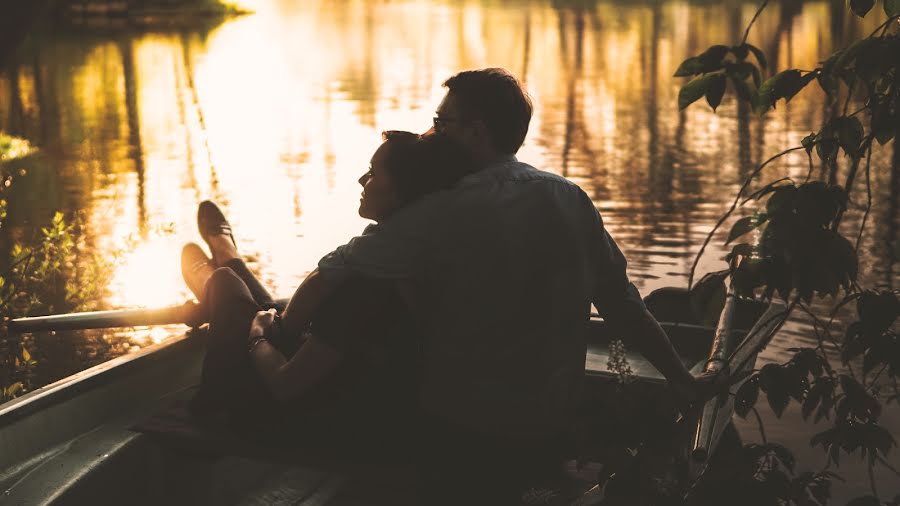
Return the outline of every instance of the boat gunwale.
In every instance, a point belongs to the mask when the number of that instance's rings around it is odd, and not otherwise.
[[[205,332],[192,329],[184,333],[146,347],[136,352],[123,355],[81,371],[34,390],[22,396],[0,405],[0,430],[47,407],[69,400],[88,390],[104,384],[165,359],[187,347],[194,341],[205,337]],[[663,328],[680,328],[688,330],[714,332],[713,327],[685,323],[660,321]],[[616,376],[614,372],[585,369],[586,376],[593,378],[607,378]],[[604,320],[592,314],[591,325],[605,325]],[[642,376],[640,380],[652,383],[663,383],[662,379]]]
[[[56,405],[76,397],[80,394],[163,360],[191,346],[199,337],[198,332],[189,331],[183,334],[174,336],[163,341],[146,347],[136,352],[123,355],[86,369],[34,390],[22,396],[0,405],[0,431],[18,421],[51,406]]]

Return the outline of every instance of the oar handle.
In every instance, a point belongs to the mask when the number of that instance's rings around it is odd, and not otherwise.
[[[193,327],[198,327],[207,321],[206,311],[202,311],[198,303],[191,301],[180,305],[158,308],[112,310],[19,318],[8,321],[8,332],[15,334],[49,331],[83,330],[90,329],[177,324],[183,324]],[[288,299],[280,299],[275,302],[286,303]]]
[[[187,324],[191,326],[197,326],[202,324],[199,305],[194,302],[187,302],[181,305],[149,309],[136,309],[114,310],[78,313],[30,317],[14,319],[8,323],[8,328],[11,333],[28,333],[44,331],[58,331],[137,326],[176,324]]]

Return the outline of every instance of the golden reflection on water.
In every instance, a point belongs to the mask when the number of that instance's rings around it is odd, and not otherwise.
[[[754,10],[752,4],[696,5],[674,2],[633,5],[601,2],[591,7],[562,7],[546,2],[486,4],[479,2],[260,1],[250,3],[256,14],[232,21],[210,31],[133,34],[45,35],[23,62],[0,79],[1,128],[28,137],[47,151],[63,196],[43,206],[85,211],[89,243],[99,251],[119,253],[108,306],[125,307],[178,303],[189,295],[179,278],[178,255],[184,241],[198,241],[193,212],[200,199],[211,198],[223,205],[234,224],[239,245],[276,294],[287,295],[323,254],[361,230],[365,222],[356,216],[359,189],[356,182],[385,129],[425,130],[443,93],[440,82],[459,69],[502,65],[520,76],[536,100],[536,112],[521,159],[573,179],[594,197],[612,232],[631,259],[632,275],[644,290],[683,283],[697,244],[753,165],[784,146],[794,144],[820,121],[823,112],[808,90],[759,122],[727,98],[717,114],[698,104],[679,114],[675,100],[682,80],[670,77],[678,62],[710,44],[738,39]],[[767,8],[750,37],[779,65],[809,68],[839,42],[822,26],[833,25],[853,34],[879,22],[875,15],[861,23],[834,17],[840,11],[828,2],[782,3]],[[788,158],[788,171],[805,174],[804,157]],[[718,267],[720,248],[703,259],[702,270]],[[893,266],[875,265],[891,283]]]
[[[117,266],[106,304],[110,308],[178,304],[190,297],[179,272],[179,250],[186,241],[201,241],[195,229],[195,205],[207,197],[219,201],[234,226],[239,248],[275,295],[287,296],[324,253],[361,231],[366,223],[356,215],[360,189],[356,182],[385,129],[426,130],[443,93],[441,82],[460,69],[502,65],[521,77],[536,101],[535,117],[518,158],[576,181],[594,198],[609,229],[629,258],[629,273],[644,293],[664,285],[684,286],[694,253],[743,180],[761,162],[816,129],[824,113],[815,84],[760,120],[727,97],[715,114],[702,102],[679,113],[676,96],[683,80],[671,77],[679,62],[712,44],[738,42],[757,5],[753,2],[701,3],[666,1],[645,3],[445,0],[411,2],[255,0],[242,2],[257,12],[209,30],[138,33],[110,31],[40,33],[22,51],[17,64],[0,71],[0,130],[26,138],[45,152],[45,162],[18,180],[11,198],[10,226],[0,230],[0,247],[34,229],[56,209],[84,213],[87,247],[110,256]],[[843,1],[772,2],[749,36],[779,68],[808,68],[847,40],[866,34],[882,21],[877,8],[862,22],[849,15]],[[898,286],[898,174],[890,170],[891,146],[878,151],[873,166],[874,207],[860,262],[865,285]],[[86,356],[85,364],[159,342],[184,327],[157,327],[87,336],[65,356]],[[791,346],[810,341],[801,321],[792,328],[793,336],[772,344],[762,358],[769,361]],[[770,173],[788,172],[801,180],[808,170],[805,155],[789,156]],[[713,242],[699,272],[722,268],[724,235]],[[861,212],[850,212],[845,225],[853,231]]]

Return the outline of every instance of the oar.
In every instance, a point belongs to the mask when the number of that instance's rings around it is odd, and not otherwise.
[[[704,371],[708,372],[735,375],[752,368],[755,364],[758,348],[762,341],[770,336],[775,328],[782,320],[776,317],[784,312],[786,306],[783,300],[773,299],[764,314],[758,319],[742,342],[738,344],[731,329],[736,303],[733,286],[729,286],[725,306],[721,314],[711,352]],[[705,471],[707,463],[733,413],[733,395],[740,386],[740,382],[730,386],[730,393],[723,393],[705,403],[695,429],[690,455],[689,472],[693,481]]]
[[[206,316],[197,303],[191,301],[184,304],[160,308],[113,310],[18,318],[8,322],[8,329],[10,333],[16,334],[46,331],[58,331],[160,325],[181,324],[196,327],[206,322]],[[282,299],[275,301],[285,305],[288,299]]]

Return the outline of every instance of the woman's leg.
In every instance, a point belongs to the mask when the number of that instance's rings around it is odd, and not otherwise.
[[[280,313],[284,308],[283,304],[276,303],[268,291],[250,271],[243,260],[240,258],[233,258],[224,262],[222,266],[230,268],[245,284],[256,303],[264,310],[274,308]]]
[[[206,283],[204,305],[209,311],[209,329],[203,366],[200,390],[192,402],[192,409],[197,413],[210,413],[224,409],[242,409],[253,405],[272,401],[267,390],[251,364],[247,347],[250,324],[260,307],[256,302],[246,284],[230,268],[218,268]]]

